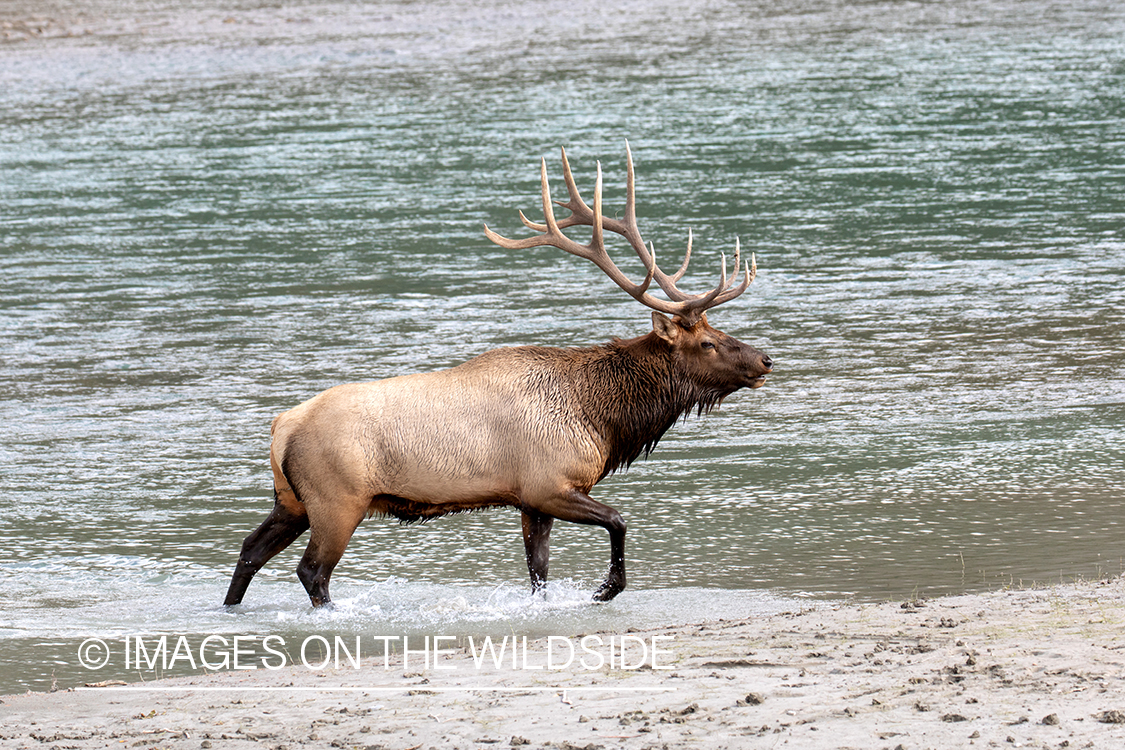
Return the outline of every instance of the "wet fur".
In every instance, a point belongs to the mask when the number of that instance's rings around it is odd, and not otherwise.
[[[609,449],[601,477],[628,466],[643,454],[646,458],[656,447],[663,435],[681,418],[694,411],[700,414],[710,411],[735,389],[705,388],[677,374],[672,350],[653,333],[640,339],[628,341],[616,340],[610,344],[592,349],[591,363],[584,375],[588,400],[586,413],[592,422],[603,427]]]

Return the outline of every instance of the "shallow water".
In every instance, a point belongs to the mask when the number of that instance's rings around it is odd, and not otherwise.
[[[640,3],[616,7],[568,3],[306,3],[280,10],[263,3],[88,3],[81,17],[61,5],[0,2],[0,217],[0,504],[0,692],[136,674],[82,670],[74,655],[82,639],[141,633],[259,632],[574,633],[778,611],[804,597],[877,599],[970,590],[1122,572],[1125,273],[1125,13],[1113,2]],[[584,187],[601,159],[610,211],[621,207],[625,138],[636,158],[641,228],[671,266],[693,227],[697,253],[684,287],[707,288],[738,235],[761,269],[748,295],[712,313],[713,324],[767,351],[778,365],[766,388],[733,395],[718,412],[677,426],[650,459],[601,483],[595,496],[621,510],[629,524],[629,589],[608,607],[584,604],[609,558],[604,531],[559,524],[552,537],[552,597],[529,598],[516,513],[479,513],[409,528],[376,518],[362,524],[333,579],[337,613],[312,613],[293,571],[303,545],[294,545],[258,575],[239,613],[219,608],[241,540],[269,511],[268,430],[272,416],[333,384],[446,367],[499,345],[585,345],[646,332],[648,315],[590,265],[547,248],[512,254],[486,242],[480,225],[519,235],[517,207],[535,214],[539,156],[560,186],[557,147],[565,144]]]

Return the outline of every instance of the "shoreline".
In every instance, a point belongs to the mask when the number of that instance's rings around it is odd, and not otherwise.
[[[814,604],[806,609],[742,621],[720,621],[601,636],[601,650],[613,638],[634,648],[623,668],[590,669],[573,660],[564,668],[544,669],[548,639],[528,640],[523,662],[481,662],[473,644],[442,644],[440,668],[419,669],[368,657],[359,669],[287,667],[172,678],[151,683],[4,696],[0,705],[2,747],[104,747],[106,743],[167,748],[245,747],[314,747],[461,748],[495,746],[575,748],[752,747],[850,748],[995,747],[1120,748],[1125,736],[1125,577],[1110,580],[880,604]],[[646,641],[663,652],[642,665],[638,642]]]

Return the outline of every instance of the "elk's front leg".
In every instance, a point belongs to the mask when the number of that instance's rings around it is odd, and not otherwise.
[[[548,574],[549,558],[549,538],[554,518],[530,509],[522,511],[522,527],[527,563],[532,585],[533,592],[541,590],[545,585]]]
[[[618,510],[593,500],[587,493],[577,489],[570,489],[561,496],[539,507],[539,512],[569,522],[590,525],[597,525],[606,529],[610,536],[611,553],[609,570],[606,579],[594,593],[593,598],[598,601],[609,601],[626,588],[625,560],[625,543],[626,525]]]
[[[614,509],[610,508],[617,521],[606,526],[610,535],[611,551],[610,568],[605,581],[594,593],[593,598],[597,601],[610,601],[626,587],[625,561],[625,541],[626,525],[618,512]]]

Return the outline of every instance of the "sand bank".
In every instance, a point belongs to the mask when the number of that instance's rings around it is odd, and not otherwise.
[[[370,659],[359,668],[309,670],[304,666],[219,673],[130,686],[113,686],[4,697],[0,710],[0,746],[44,748],[145,747],[174,748],[302,747],[415,748],[549,747],[558,748],[775,748],[1125,747],[1125,580],[1117,579],[928,601],[811,606],[807,609],[748,621],[695,623],[646,633],[602,634],[602,646],[627,636],[626,670],[600,665],[577,637],[557,640],[549,654],[544,641],[530,641],[523,661],[477,662],[468,643],[441,644],[440,668],[406,665]],[[566,663],[567,647],[578,647],[577,657],[564,668],[536,669],[551,655],[554,668]],[[657,646],[656,661],[644,656],[641,642]]]

